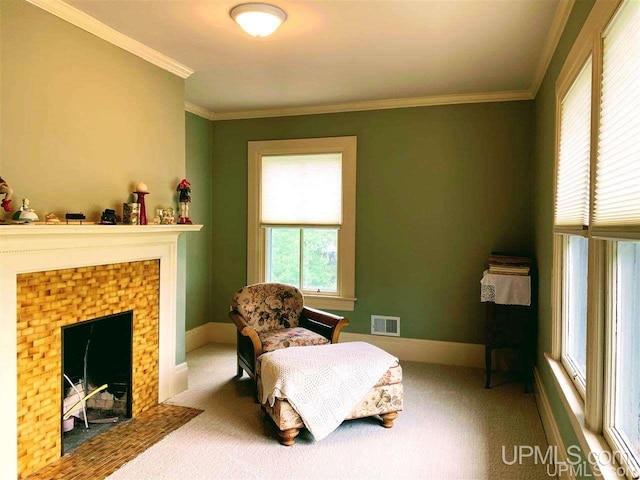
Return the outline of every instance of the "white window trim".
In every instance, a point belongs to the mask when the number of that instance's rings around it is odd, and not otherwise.
[[[267,155],[286,155],[328,153],[342,153],[342,223],[340,227],[338,246],[338,295],[315,294],[304,294],[305,304],[315,308],[343,311],[353,311],[355,307],[355,235],[356,191],[356,166],[357,136],[263,141],[248,141],[248,216],[247,245],[247,284],[265,282],[266,266],[266,237],[264,229],[260,227],[261,169],[261,157]]]
[[[603,240],[639,239],[637,231],[621,230],[595,235],[573,229],[554,228],[551,304],[552,312],[552,328],[551,353],[546,355],[557,388],[583,452],[593,466],[593,459],[610,457],[615,453],[620,453],[621,443],[617,441],[611,427],[612,405],[610,395],[610,383],[614,357],[610,347],[614,322],[611,300],[615,294],[606,285],[616,285],[611,275],[615,275],[615,243]],[[562,360],[563,342],[563,302],[564,260],[563,255],[565,238],[563,234],[576,234],[589,237],[589,246],[587,346],[587,382],[584,394],[578,391]],[[589,56],[592,56],[592,82],[591,171],[595,172],[595,166],[600,115],[600,91],[602,71],[602,34],[623,0],[597,0],[571,50],[556,82],[556,131],[554,185],[554,196],[556,188],[561,102]],[[634,471],[623,463],[627,476],[623,475],[612,465],[597,465],[603,479],[632,479]],[[590,211],[593,216],[594,182],[591,182]]]
[[[559,392],[561,401],[567,413],[572,427],[576,435],[580,447],[590,465],[597,468],[602,478],[606,480],[631,480],[617,472],[616,466],[608,463],[598,464],[597,459],[607,459],[612,452],[604,436],[593,431],[586,425],[584,401],[561,363],[547,354],[545,356],[550,367],[555,384]]]

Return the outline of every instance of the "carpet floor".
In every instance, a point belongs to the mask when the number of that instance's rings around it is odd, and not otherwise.
[[[302,479],[396,479],[534,480],[548,478],[546,467],[529,459],[522,464],[508,465],[502,460],[512,461],[515,447],[523,445],[548,449],[533,394],[524,394],[522,384],[501,381],[502,375],[497,374],[491,390],[483,390],[484,372],[478,369],[409,362],[403,362],[404,408],[391,429],[382,428],[378,419],[374,417],[345,422],[326,438],[318,442],[304,429],[293,447],[279,445],[276,428],[253,401],[253,385],[246,375],[241,379],[235,378],[235,345],[210,344],[187,354],[190,389],[170,399],[169,403],[201,409],[205,411],[109,476],[109,480]]]

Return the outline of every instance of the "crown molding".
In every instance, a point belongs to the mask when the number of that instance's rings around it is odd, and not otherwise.
[[[418,97],[365,101],[340,103],[323,105],[281,108],[213,113],[212,120],[231,120],[289,116],[337,113],[374,110],[446,105],[528,100],[533,99],[532,93],[528,90],[492,92],[473,94],[461,94]]]
[[[552,59],[565,27],[575,2],[575,0],[560,0],[556,9],[555,14],[540,57],[534,76],[531,87],[531,92],[533,99],[536,96]]]
[[[214,120],[214,113],[198,105],[185,101],[185,111],[189,112],[209,120]]]
[[[135,55],[147,61],[184,79],[188,78],[195,71],[167,56],[119,32],[87,14],[61,0],[25,0],[28,2],[98,37]]]

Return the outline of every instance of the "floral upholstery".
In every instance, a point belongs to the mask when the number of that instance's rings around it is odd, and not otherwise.
[[[263,346],[263,352],[268,352],[283,348],[298,346],[307,346],[327,344],[331,342],[328,339],[316,333],[301,327],[288,328],[272,331],[263,331],[258,334]]]
[[[231,304],[232,309],[240,314],[251,327],[258,333],[273,330],[297,327],[303,307],[303,295],[297,288],[290,285],[275,283],[262,283],[247,286],[241,289],[233,296]]]
[[[352,410],[346,418],[349,419],[361,418],[373,415],[400,411],[403,407],[403,387],[401,383],[390,385],[373,387],[358,404]]]
[[[392,385],[397,383],[401,383],[402,379],[402,369],[399,363],[388,369],[385,373],[376,384],[376,386]]]
[[[401,366],[397,364],[389,369],[378,382],[352,410],[347,416],[347,420],[400,411],[403,409],[403,400],[402,371]],[[267,403],[262,406],[281,431],[293,428],[304,428],[305,426],[298,414],[287,400],[283,398],[277,398],[272,407]],[[261,367],[260,359],[257,360],[256,367],[258,398],[262,398],[262,383],[259,379]]]

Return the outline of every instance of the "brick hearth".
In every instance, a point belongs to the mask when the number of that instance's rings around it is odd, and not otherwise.
[[[18,445],[18,477],[25,477],[59,458],[61,451],[61,328],[96,318],[133,310],[133,332],[132,413],[134,417],[158,403],[159,351],[159,308],[160,268],[158,259],[22,274],[17,275],[17,319]]]

